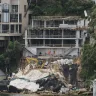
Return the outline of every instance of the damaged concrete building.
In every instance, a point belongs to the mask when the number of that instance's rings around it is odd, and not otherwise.
[[[29,26],[25,32],[24,41],[25,39],[25,46],[27,50],[27,51],[24,52],[24,55],[27,56],[40,55],[45,56],[49,55],[58,56],[68,56],[66,55],[73,56],[78,56],[80,54],[80,50],[85,41],[85,39],[87,35],[88,20],[84,19],[80,18],[82,17],[74,16],[65,17],[63,16],[32,16],[32,20],[31,18]]]
[[[26,28],[28,24],[27,25],[28,18],[28,14],[27,14],[25,19],[24,16],[24,15],[26,11],[27,7],[28,3],[27,5],[27,0],[23,0],[23,3],[22,0],[0,0],[0,51],[3,52],[6,48],[8,44],[9,41],[19,40],[17,39],[21,38],[22,33],[24,33],[25,29]]]

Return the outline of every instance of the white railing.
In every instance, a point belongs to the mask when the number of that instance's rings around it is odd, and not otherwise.
[[[62,46],[62,44],[45,44],[46,45],[40,44],[32,44],[30,45],[29,43],[29,47],[33,46],[36,47],[34,46],[38,47],[43,46],[45,47],[75,47],[75,44],[63,44],[64,45]]]
[[[76,38],[76,35],[63,35],[65,36],[59,35],[44,35],[46,36],[40,35],[28,35],[27,38]]]
[[[76,28],[77,26],[78,25],[73,25],[65,24],[61,24],[60,23],[59,28]]]

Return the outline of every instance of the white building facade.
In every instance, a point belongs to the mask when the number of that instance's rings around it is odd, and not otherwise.
[[[37,55],[41,55],[45,56],[47,55],[60,56],[64,56],[68,55],[75,56],[73,55],[78,56],[80,54],[80,50],[85,41],[86,35],[87,33],[88,21],[76,16],[72,17],[73,16],[68,17],[58,16],[33,16],[31,22],[30,26],[29,26],[25,32],[24,41],[25,39],[25,46],[32,54]],[[24,53],[27,54],[26,56],[28,56],[28,54],[29,53]]]
[[[0,48],[2,49],[6,48],[7,45],[10,40],[12,41],[14,40],[18,40],[19,37],[20,39],[20,37],[27,27],[28,23],[27,24],[28,20],[28,16],[27,14],[25,18],[24,15],[27,9],[27,0],[0,0]]]

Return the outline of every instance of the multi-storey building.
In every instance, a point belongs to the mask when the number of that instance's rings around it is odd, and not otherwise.
[[[25,19],[24,14],[26,13],[27,5],[27,0],[0,0],[0,50],[6,48],[6,47],[8,43],[8,41],[13,40],[17,40],[22,34],[23,33],[24,33],[26,27],[27,27],[28,16],[27,14]]]
[[[28,51],[25,52],[25,56],[32,56],[32,54],[37,55],[50,55],[58,56],[63,55],[61,56],[72,55],[72,56],[74,55],[78,56],[80,51],[80,49],[84,43],[87,31],[88,23],[88,21],[79,17],[75,16],[66,17],[62,16],[33,16],[31,22],[29,26],[25,32],[25,36],[24,38],[25,42],[25,46]]]

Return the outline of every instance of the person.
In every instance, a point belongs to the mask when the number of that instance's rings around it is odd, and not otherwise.
[[[40,51],[39,56],[42,56],[42,53]]]
[[[69,65],[65,63],[65,64],[62,65],[63,70],[63,74],[65,78],[66,81],[70,81],[68,80],[69,78]]]
[[[78,85],[77,82],[77,75],[78,65],[76,64],[72,64],[70,67],[70,84],[74,85],[72,86],[77,86]]]

